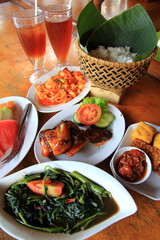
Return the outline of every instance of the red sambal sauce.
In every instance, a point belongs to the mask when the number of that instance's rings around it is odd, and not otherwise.
[[[129,151],[126,151],[117,159],[116,164],[116,171],[121,178],[128,181],[133,182],[139,181],[140,180],[144,177],[146,173],[147,165],[145,154],[137,149],[133,149]]]

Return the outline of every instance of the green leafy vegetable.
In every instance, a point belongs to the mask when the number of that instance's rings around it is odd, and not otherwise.
[[[22,219],[22,221],[18,219],[16,220],[27,227],[31,227],[30,228],[42,231],[50,232],[51,233],[55,233],[62,232],[63,231],[63,227],[48,227],[50,228],[44,227],[40,227],[31,225],[27,223],[24,217],[20,214],[19,215]]]
[[[110,192],[107,191],[103,188],[95,184],[91,181],[85,177],[81,174],[75,171],[74,171],[70,174],[73,176],[82,182],[82,183],[86,183],[88,186],[95,194],[100,195],[103,197],[107,197],[109,194],[111,197]]]
[[[28,175],[24,176],[24,179],[12,185],[9,190],[5,193],[6,204],[5,210],[16,217],[16,220],[27,227],[29,227],[38,230],[49,232],[60,232],[72,234],[73,233],[88,228],[93,221],[100,215],[106,215],[106,212],[104,208],[104,198],[111,199],[111,194],[102,187],[97,185],[90,180],[83,176],[79,173],[75,171],[71,173],[64,171],[60,169],[54,169],[50,167],[46,167],[44,172],[32,175]],[[27,182],[34,179],[36,180],[40,179],[44,180],[48,178],[52,180],[56,179],[64,182],[65,186],[63,192],[61,196],[52,198],[47,195],[47,188],[43,180],[44,193],[45,192],[43,196],[35,194],[27,187]]]

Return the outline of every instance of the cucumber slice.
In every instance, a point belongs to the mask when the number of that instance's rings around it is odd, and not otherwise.
[[[93,125],[100,128],[105,128],[109,126],[112,121],[113,121],[115,117],[114,116],[111,112],[104,112],[101,117],[99,121]]]
[[[78,119],[76,113],[76,111],[73,116],[73,119],[74,123],[75,123],[80,126],[83,125]]]
[[[0,109],[0,120],[4,119],[3,118],[3,109]]]
[[[12,110],[6,107],[3,107],[2,111],[3,109],[2,118],[4,120],[6,120],[13,119],[13,115]]]

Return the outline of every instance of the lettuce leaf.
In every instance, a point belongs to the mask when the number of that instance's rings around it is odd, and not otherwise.
[[[108,100],[104,98],[92,97],[87,97],[85,98],[84,98],[80,105],[80,106],[87,103],[91,103],[97,105],[101,108],[102,112],[103,113],[108,110],[108,104],[107,106]]]

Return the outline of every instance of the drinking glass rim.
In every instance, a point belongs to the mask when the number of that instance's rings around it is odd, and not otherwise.
[[[52,4],[45,6],[44,11],[44,12],[53,13],[60,13],[67,12],[72,10],[72,8],[73,7],[69,6],[69,4]],[[52,7],[54,6],[59,7],[59,8],[59,9],[47,10],[47,8]],[[65,9],[60,9],[60,6],[61,8],[62,6],[64,7],[68,7]]]
[[[37,12],[36,16],[35,14],[35,9],[31,8],[33,9],[27,9],[19,10],[12,14],[12,18],[23,19],[30,19],[34,17],[39,17],[43,15],[44,15],[44,11],[41,9],[37,9]],[[32,10],[33,14],[34,15],[28,16],[22,16],[24,15],[20,16],[17,16],[17,14],[22,13],[31,12]],[[40,10],[40,13],[38,13],[39,12]]]

